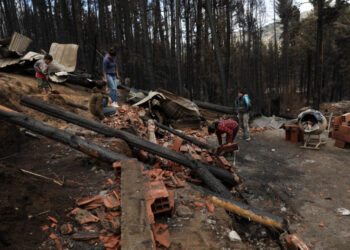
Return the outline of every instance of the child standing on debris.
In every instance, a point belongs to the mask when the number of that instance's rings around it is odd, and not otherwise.
[[[108,107],[109,96],[106,92],[105,94],[106,88],[106,82],[102,81],[97,83],[97,86],[93,88],[94,93],[90,98],[89,107],[90,111],[93,115],[98,117],[100,120],[105,121],[108,119],[106,118],[113,115],[117,112],[115,107]]]
[[[208,128],[208,133],[211,134],[216,133],[218,141],[220,146],[222,146],[222,134],[225,134],[226,132],[226,144],[231,143],[232,143],[236,136],[239,128],[238,123],[236,120],[223,120],[219,122],[215,122],[210,126]]]
[[[52,61],[53,59],[51,55],[47,54],[46,54],[43,59],[38,60],[34,65],[34,70],[35,68],[36,76],[35,74],[38,83],[38,87],[39,91],[41,94],[45,94],[45,93],[49,94],[51,93],[50,86],[48,82],[48,66]]]
[[[109,53],[104,57],[103,62],[103,66],[104,80],[109,83],[108,84],[108,88],[110,89],[110,96],[112,100],[112,104],[111,104],[113,107],[118,108],[119,106],[117,102],[117,86],[119,81],[118,79],[120,78],[118,68],[117,69],[116,53],[115,49],[112,47],[109,51]]]

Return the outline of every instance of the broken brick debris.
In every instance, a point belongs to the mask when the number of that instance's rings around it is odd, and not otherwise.
[[[48,219],[57,224],[58,222],[56,218],[49,216],[48,215]]]
[[[73,228],[72,228],[71,224],[67,223],[68,224],[63,224],[60,228],[60,230],[61,234],[66,235],[71,234],[73,232]]]
[[[145,180],[144,184],[146,204],[150,224],[154,224],[154,215],[157,214],[169,212],[171,213],[174,207],[173,191],[167,190],[163,181],[157,178],[152,180],[152,176],[145,174]]]
[[[100,219],[88,211],[84,209],[78,209],[75,215],[75,219],[78,223],[83,224],[89,223],[92,222],[98,222]]]
[[[291,234],[283,237],[284,240],[286,244],[286,248],[289,250],[310,250],[310,249],[297,235]]]
[[[346,146],[350,146],[350,113],[348,113],[341,116],[339,116],[335,117],[332,124],[332,128],[330,132],[331,137],[332,137],[336,140],[335,142],[335,146],[341,148],[345,148]]]
[[[209,213],[213,214],[215,209],[215,208],[214,204],[207,201],[206,204],[207,208],[209,212]]]
[[[171,243],[170,242],[170,235],[168,229],[167,231],[168,226],[164,224],[160,223],[152,226],[152,229],[155,240],[158,244],[166,248],[169,248]]]
[[[179,152],[183,142],[183,139],[179,137],[175,137],[175,138],[172,148],[174,151]]]
[[[91,198],[86,197],[84,198],[80,198],[76,200],[76,202],[78,206],[86,205],[93,202],[95,203],[97,202],[101,202],[102,197],[100,196],[95,196]]]
[[[290,141],[294,143],[303,142],[304,140],[304,134],[302,130],[300,129],[299,125],[295,124],[286,124],[284,125],[285,129],[285,139],[286,141]]]
[[[55,240],[56,245],[58,249],[59,250],[63,250],[62,244],[61,243],[59,239],[56,235],[52,233],[49,237],[54,240]]]

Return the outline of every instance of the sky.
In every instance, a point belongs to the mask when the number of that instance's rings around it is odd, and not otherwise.
[[[267,24],[273,22],[273,16],[274,12],[273,3],[274,0],[265,0],[266,12],[266,18],[265,23]],[[294,0],[295,5],[299,7],[300,8],[300,12],[309,11],[313,9],[313,7],[309,2],[308,0]],[[276,17],[277,18],[278,14]]]

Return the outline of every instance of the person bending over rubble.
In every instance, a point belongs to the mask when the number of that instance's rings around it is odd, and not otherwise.
[[[111,106],[118,108],[119,106],[117,102],[117,86],[120,78],[118,68],[117,69],[116,53],[115,49],[113,48],[114,47],[110,48],[109,53],[104,57],[103,62],[103,66],[104,80],[108,83],[108,87],[110,91],[110,96],[112,100],[112,102]]]
[[[239,129],[238,123],[237,120],[239,119],[234,119],[236,120],[223,120],[219,122],[215,122],[210,126],[208,128],[208,133],[211,134],[216,133],[218,141],[220,146],[222,146],[222,134],[225,134],[226,132],[226,143],[224,144],[232,143],[236,136]]]
[[[105,92],[107,83],[103,81],[99,81],[101,82],[98,82],[96,87],[93,88],[94,94],[90,97],[89,106],[90,112],[95,116],[99,118],[100,120],[105,121],[107,120],[107,116],[108,118],[116,113],[116,108],[114,107],[108,107],[108,103],[110,98],[108,94],[108,93]]]
[[[38,88],[40,93],[43,94],[50,94],[51,92],[51,90],[50,86],[48,82],[48,66],[52,61],[53,59],[51,55],[47,54],[46,54],[43,59],[38,60],[34,65],[35,72],[36,72],[35,76],[37,80],[38,84]]]

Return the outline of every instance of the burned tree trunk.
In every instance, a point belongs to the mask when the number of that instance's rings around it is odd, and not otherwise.
[[[195,100],[194,103],[198,105],[201,108],[210,110],[222,113],[231,114],[235,113],[234,112],[234,108],[226,106],[219,105],[211,103],[199,101]]]
[[[28,116],[6,108],[0,105],[0,119],[23,127],[54,140],[60,142],[80,151],[90,156],[101,160],[107,162],[111,163],[129,158],[123,155],[120,155],[108,149],[102,147],[96,144],[92,143],[77,136],[51,126],[49,126]]]
[[[214,17],[212,11],[212,1],[210,0],[206,0],[206,9],[209,20],[210,28],[212,33],[212,37],[214,44],[216,57],[217,59],[219,73],[222,90],[223,94],[226,90],[226,82],[224,70],[223,62],[219,41],[217,35],[215,26],[214,21]],[[227,97],[226,93],[222,95],[224,104],[227,105]]]
[[[223,174],[220,168],[209,167],[198,161],[172,150],[150,142],[130,133],[112,128],[76,114],[66,111],[35,98],[24,96],[21,100],[21,104],[47,114],[66,121],[108,136],[120,138],[126,141],[129,145],[139,149],[141,149],[152,154],[157,155],[185,166],[193,170],[203,182],[215,192],[219,193],[229,198],[230,193],[221,182],[212,175],[219,172]],[[232,179],[231,183],[234,183],[234,177],[230,174],[228,174]],[[225,171],[224,175],[227,176],[227,172]],[[213,168],[215,172],[210,172]]]

